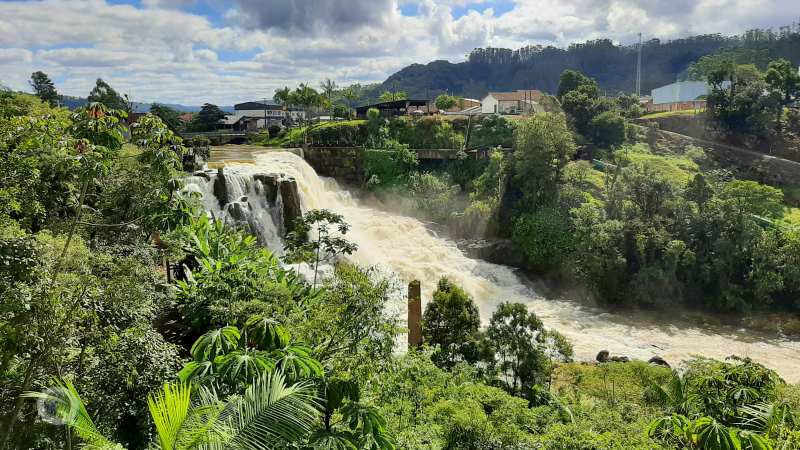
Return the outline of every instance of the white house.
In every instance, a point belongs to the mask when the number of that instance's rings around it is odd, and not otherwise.
[[[252,102],[246,102],[235,105],[233,117],[238,118],[244,117],[258,119],[257,128],[265,128],[273,124],[281,124],[285,119],[290,118],[293,120],[300,120],[305,119],[305,111],[293,108],[286,110],[282,106],[272,102],[256,101]]]
[[[540,103],[543,96],[542,92],[535,90],[518,90],[513,92],[490,92],[481,102],[481,113],[486,114],[517,114],[533,112],[544,112],[545,110]]]

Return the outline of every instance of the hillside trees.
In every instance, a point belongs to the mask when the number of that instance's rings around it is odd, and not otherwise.
[[[55,106],[60,97],[53,82],[48,75],[41,71],[37,71],[31,74],[30,84],[34,91],[35,95],[52,106]]]
[[[623,143],[625,139],[625,123],[618,103],[601,97],[597,83],[592,79],[579,72],[568,70],[562,74],[558,92],[563,110],[568,116],[571,124],[577,132],[598,146],[605,148],[612,148]],[[625,111],[630,111],[630,107]]]
[[[178,130],[182,124],[181,120],[179,118],[181,112],[162,104],[154,103],[150,107],[150,113],[160,118],[164,124],[165,124],[174,132]]]
[[[132,103],[127,95],[121,95],[106,82],[102,79],[98,78],[95,85],[89,94],[87,100],[91,103],[101,103],[107,108],[114,110],[121,110],[127,113],[132,112]]]
[[[158,257],[150,247],[141,248],[141,234],[132,239],[120,232],[113,248],[95,240],[96,248],[89,248],[82,237],[94,234],[90,231],[108,227],[122,229],[129,225],[108,223],[101,206],[108,198],[107,181],[123,151],[124,141],[119,117],[125,114],[95,103],[68,116],[60,110],[40,115],[36,108],[0,120],[0,129],[4,130],[0,151],[34,175],[28,179],[4,178],[0,191],[8,193],[12,207],[2,224],[2,252],[10,258],[2,291],[4,310],[0,318],[3,334],[1,375],[7,382],[3,394],[3,443],[36,442],[40,437],[32,435],[29,409],[18,394],[39,386],[55,374],[70,375],[88,389],[90,398],[107,412],[98,425],[115,429],[125,442],[137,442],[138,418],[146,408],[142,396],[175,370],[177,350],[150,327],[154,318],[170,297],[158,289],[159,279],[153,268],[159,265]],[[138,176],[154,174],[164,186],[171,185],[174,167],[183,149],[158,119],[151,116],[130,134],[141,147],[126,160],[138,165]],[[132,372],[139,372],[138,381],[120,385],[117,380]],[[33,207],[15,211],[13,205],[22,200]],[[143,207],[152,207],[151,198],[142,200]],[[26,266],[25,277],[16,271]],[[162,229],[155,224],[148,231]],[[54,231],[40,231],[46,226]],[[25,426],[18,430],[20,419]]]
[[[784,119],[784,107],[794,102],[800,93],[800,77],[792,64],[785,60],[781,59],[769,62],[766,73],[761,73],[756,67],[749,65],[738,65],[731,61],[723,61],[716,65],[707,75],[708,82],[713,87],[708,99],[709,116],[721,131],[728,134],[736,133],[755,136],[764,139],[769,138],[772,134],[782,132],[782,123]]]
[[[533,210],[553,202],[557,199],[558,186],[562,176],[564,167],[574,154],[576,149],[572,136],[566,125],[564,117],[556,114],[541,113],[534,115],[517,126],[512,160],[513,168],[513,178],[516,188],[521,192],[522,200],[526,207]]]

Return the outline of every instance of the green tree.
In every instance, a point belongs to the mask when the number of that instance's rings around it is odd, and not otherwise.
[[[613,148],[619,146],[624,143],[626,135],[625,119],[615,111],[607,111],[599,114],[592,118],[590,122],[591,136],[592,141],[598,146],[602,148]]]
[[[168,106],[157,103],[153,103],[150,107],[150,113],[160,118],[173,132],[178,131],[181,125],[181,121],[179,118],[181,112]]]
[[[259,316],[249,317],[241,328],[231,325],[205,333],[191,347],[192,360],[186,364],[179,374],[180,379],[185,382],[193,382],[220,389],[229,394],[239,393],[248,387],[254,379],[269,373],[276,369],[293,381],[320,377],[324,376],[322,365],[311,356],[312,349],[304,344],[291,341],[289,333],[282,325],[273,320]]]
[[[269,251],[259,246],[255,237],[237,230],[228,229],[221,220],[210,220],[204,213],[164,238],[172,245],[181,249],[184,255],[185,279],[177,282],[177,307],[185,318],[179,325],[181,333],[197,336],[212,327],[241,322],[253,315],[284,315],[301,299],[312,295],[312,290],[294,271],[281,269],[278,259]]]
[[[479,311],[472,298],[460,287],[445,278],[441,278],[431,301],[426,307],[423,315],[422,328],[424,342],[437,348],[431,358],[437,365],[444,368],[450,368],[460,362],[474,363],[478,360],[479,354],[478,344],[480,320]]]
[[[225,114],[217,105],[206,103],[201,107],[201,110],[193,117],[192,128],[197,131],[213,131],[217,129],[219,124],[219,121],[225,117]]]
[[[599,94],[599,87],[595,81],[589,77],[578,71],[572,70],[564,70],[561,75],[559,81],[557,94],[558,98],[563,99],[567,93],[583,88],[583,92],[592,97],[597,97]]]
[[[338,86],[332,79],[327,79],[321,83],[320,86],[325,97],[329,103],[333,103],[334,98],[334,94],[337,90]]]
[[[390,91],[384,91],[378,98],[378,102],[390,102],[395,101],[404,100],[408,98],[408,94],[404,91],[398,91],[394,92]]]
[[[353,85],[348,87],[343,90],[342,95],[343,99],[347,102],[347,106],[352,110],[357,101],[360,97],[360,87],[357,85]]]
[[[794,64],[784,59],[779,59],[770,62],[765,75],[765,80],[771,88],[780,94],[781,100],[781,104],[785,106],[797,99],[800,94],[800,74]]]
[[[323,209],[309,211],[293,222],[292,231],[288,233],[286,238],[287,260],[297,262],[314,262],[314,278],[313,287],[316,287],[320,261],[325,261],[340,254],[349,255],[357,250],[357,245],[346,240],[343,236],[347,234],[350,227],[345,221],[343,216],[328,210]],[[316,239],[311,237],[316,231]]]
[[[57,91],[53,82],[48,75],[41,71],[35,71],[31,76],[30,84],[34,91],[35,95],[52,106],[55,106],[60,98],[60,96]]]
[[[556,199],[559,183],[565,166],[575,153],[576,147],[563,115],[543,113],[532,116],[519,123],[516,130],[513,158],[513,180],[516,188],[522,192],[522,203],[528,208],[533,210],[551,203]]]
[[[438,110],[443,111],[449,110],[454,107],[458,104],[458,98],[447,94],[443,94],[438,96],[435,100],[435,104]]]
[[[525,254],[528,264],[535,270],[545,271],[558,269],[564,261],[568,260],[575,245],[569,218],[565,213],[557,208],[547,207],[534,213],[530,213],[519,216],[515,219],[512,235],[512,240]]]
[[[100,78],[97,78],[95,86],[88,95],[88,101],[91,103],[100,103],[104,105],[109,109],[122,110],[128,113],[133,112],[132,104],[127,95],[121,95],[106,82]]]
[[[523,394],[537,384],[545,384],[549,379],[553,360],[561,361],[570,360],[572,356],[572,348],[564,338],[555,332],[545,330],[542,323],[535,314],[522,304],[505,302],[500,304],[494,313],[487,328],[485,344],[489,351],[485,358],[490,368],[494,370],[506,390],[515,395]]]

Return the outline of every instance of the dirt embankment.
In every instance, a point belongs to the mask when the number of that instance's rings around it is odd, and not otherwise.
[[[708,121],[703,113],[694,115],[676,115],[636,120],[641,125],[647,125],[654,122],[658,124],[659,129],[699,139],[706,140],[784,159],[800,162],[800,138],[794,130],[788,129],[781,135],[765,140],[758,140],[746,135],[723,136],[716,132]]]

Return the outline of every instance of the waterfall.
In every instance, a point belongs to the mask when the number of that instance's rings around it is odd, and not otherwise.
[[[265,151],[252,154],[253,164],[227,163],[222,176],[227,193],[224,202],[217,201],[222,191],[217,172],[209,171],[189,179],[189,190],[200,193],[207,209],[231,222],[249,224],[263,244],[279,252],[282,248],[281,239],[286,210],[279,188],[273,203],[265,193],[273,191],[262,180],[276,180],[289,186],[295,183],[301,211],[325,208],[341,214],[352,227],[346,237],[360,247],[350,258],[354,263],[367,267],[377,266],[394,273],[404,281],[421,280],[424,309],[440,277],[446,276],[463,287],[476,300],[484,325],[488,322],[497,305],[505,301],[525,303],[548,327],[559,331],[571,340],[578,360],[593,360],[599,350],[609,350],[611,354],[646,360],[656,354],[673,363],[698,355],[723,359],[732,354],[749,357],[779,371],[788,381],[800,382],[800,342],[755,333],[730,327],[690,321],[675,314],[666,318],[664,313],[647,314],[639,312],[617,314],[567,301],[544,299],[511,268],[467,257],[452,241],[439,237],[417,219],[366,207],[333,180],[322,178],[299,156],[286,152]]]

